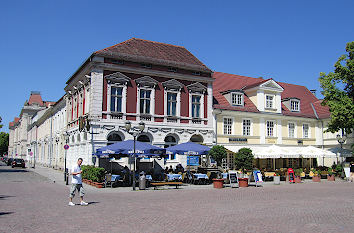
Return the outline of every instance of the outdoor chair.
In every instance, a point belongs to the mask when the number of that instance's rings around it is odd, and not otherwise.
[[[105,189],[108,185],[109,186],[112,188],[112,179],[111,181],[112,177],[112,174],[106,174],[105,177],[105,183],[104,181]]]
[[[211,183],[211,174],[213,174],[209,171],[208,173],[207,171],[208,181],[207,179],[206,183]]]

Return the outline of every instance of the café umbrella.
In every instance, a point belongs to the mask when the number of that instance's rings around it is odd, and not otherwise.
[[[125,140],[127,141],[123,141],[115,143],[114,144],[97,149],[95,155],[100,158],[106,157],[110,157],[110,155],[118,154],[122,155],[126,155],[130,156],[134,155],[134,140]],[[160,157],[164,157],[166,153],[166,149],[161,148],[147,143],[136,141],[135,152],[136,157],[141,158]]]
[[[183,143],[173,146],[169,147],[166,149],[168,154],[195,155],[207,155],[210,149],[209,147],[191,142],[185,142],[187,143]]]

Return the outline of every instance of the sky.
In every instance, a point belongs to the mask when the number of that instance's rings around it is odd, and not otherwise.
[[[306,86],[309,89],[316,89],[318,98],[322,98],[318,78],[320,72],[332,72],[334,64],[341,54],[345,54],[346,43],[354,40],[354,0],[301,0],[293,1],[287,0],[211,1],[207,0],[151,1],[95,1],[87,0],[65,1],[20,1],[11,1],[1,1],[0,14],[0,81],[1,85],[0,100],[0,113],[4,126],[0,131],[8,132],[8,125],[20,112],[31,91],[40,91],[43,99],[47,101],[58,101],[64,94],[65,82],[93,52],[113,45],[134,37],[182,46],[186,48],[213,71],[256,77],[271,78],[277,81]]]

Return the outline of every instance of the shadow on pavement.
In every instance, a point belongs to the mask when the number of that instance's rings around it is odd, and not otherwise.
[[[0,194],[0,199],[5,199],[11,197],[15,197],[15,196],[1,195]]]
[[[13,214],[15,212],[0,212],[0,216],[9,214]]]
[[[0,169],[0,173],[9,172],[23,172],[21,173],[29,172],[26,170],[20,169],[16,169],[15,168],[11,169]]]
[[[94,202],[88,202],[89,205],[92,205],[93,203],[93,205],[101,202],[96,202],[92,201]]]

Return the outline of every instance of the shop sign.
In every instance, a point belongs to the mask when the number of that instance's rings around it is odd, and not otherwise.
[[[247,141],[247,138],[229,138],[229,142],[232,143],[245,143],[246,145]]]

